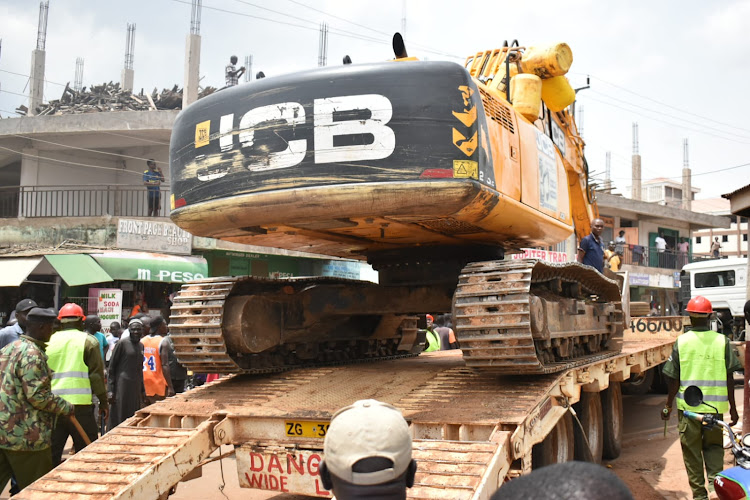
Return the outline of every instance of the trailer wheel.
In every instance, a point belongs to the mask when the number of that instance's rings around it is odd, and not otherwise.
[[[648,393],[653,382],[654,376],[653,369],[649,369],[644,372],[631,375],[631,377],[622,387],[622,392],[627,395],[644,395]]]
[[[604,424],[603,443],[603,457],[607,459],[614,459],[620,456],[623,428],[623,412],[621,386],[619,382],[610,382],[609,388],[601,392],[601,399],[603,420]]]
[[[580,401],[574,407],[581,425],[575,423],[574,427],[575,433],[575,460],[587,461],[595,463],[600,463],[602,458],[603,446],[604,426],[603,422],[601,398],[599,392],[582,392]]]
[[[534,446],[532,450],[532,468],[535,469],[545,466],[570,461],[574,459],[574,425],[571,413],[568,410],[560,419],[549,434],[545,438],[542,442]]]

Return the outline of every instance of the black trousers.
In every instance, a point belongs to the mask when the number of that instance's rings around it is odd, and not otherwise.
[[[85,442],[69,418],[63,416],[59,416],[52,434],[52,460],[55,467],[60,464],[65,444],[69,436],[72,437],[76,452],[80,451],[86,446]],[[91,442],[95,441],[98,436],[98,431],[94,413],[94,405],[75,405],[75,416]]]

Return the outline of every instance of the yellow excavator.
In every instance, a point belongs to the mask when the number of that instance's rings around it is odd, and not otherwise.
[[[345,363],[417,354],[422,348],[418,328],[427,313],[451,313],[466,365],[499,373],[522,374],[551,373],[619,352],[624,325],[620,283],[578,263],[552,264],[530,259],[503,259],[524,247],[544,247],[559,243],[575,232],[579,238],[588,234],[596,210],[583,151],[584,145],[569,109],[576,95],[564,76],[573,61],[569,46],[523,47],[516,42],[468,57],[465,64],[413,60],[398,33],[393,40],[396,62],[344,65],[267,78],[224,89],[183,109],[174,125],[170,148],[172,221],[192,234],[248,244],[365,260],[379,272],[379,283],[323,277],[274,280],[251,277],[209,278],[184,285],[174,300],[170,328],[179,360],[194,372],[263,373],[310,365]]]

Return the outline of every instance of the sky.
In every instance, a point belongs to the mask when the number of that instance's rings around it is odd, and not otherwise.
[[[521,2],[414,0],[203,0],[201,20],[201,85],[221,87],[229,56],[235,53],[243,64],[246,55],[253,55],[252,73],[262,70],[268,77],[312,68],[318,65],[319,25],[329,25],[328,65],[337,65],[347,53],[355,63],[391,60],[391,35],[403,30],[409,54],[423,59],[462,62],[470,54],[502,46],[504,40],[517,39],[522,46],[567,42],[575,57],[568,77],[575,88],[591,85],[578,93],[578,117],[586,144],[586,155],[595,180],[604,181],[606,151],[611,153],[611,176],[617,193],[631,194],[632,123],[637,122],[644,181],[658,176],[680,180],[683,162],[683,139],[687,138],[694,186],[702,189],[697,198],[717,197],[750,183],[750,103],[746,91],[750,77],[750,36],[750,0],[678,0],[617,2],[606,0],[529,0]],[[131,0],[118,2],[94,0],[50,0],[46,48],[45,99],[59,99],[66,82],[73,82],[77,57],[85,58],[83,86],[119,80],[124,61],[126,24],[136,23],[134,70],[136,91],[168,88],[183,83],[185,40],[190,28],[191,0]],[[37,35],[38,2],[23,0],[0,0],[0,116],[9,117],[20,104],[28,104],[28,73]]]

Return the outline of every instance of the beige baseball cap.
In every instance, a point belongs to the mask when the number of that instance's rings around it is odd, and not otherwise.
[[[390,404],[371,399],[358,401],[351,405],[343,408],[334,414],[324,442],[324,460],[331,474],[347,482],[358,485],[373,485],[390,481],[405,473],[411,461],[412,449],[412,441],[408,425],[400,411]],[[388,459],[393,463],[392,467],[372,472],[355,472],[352,467],[361,459],[379,457]]]

